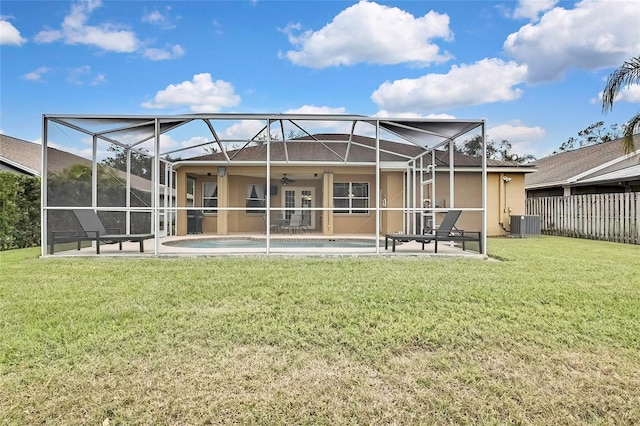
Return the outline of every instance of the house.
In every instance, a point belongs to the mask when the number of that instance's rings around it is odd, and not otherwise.
[[[42,145],[2,134],[0,134],[0,171],[7,171],[20,174],[32,176],[41,176],[42,149]],[[49,173],[57,173],[75,164],[81,164],[90,167],[91,161],[77,155],[61,150],[56,149],[52,147],[48,147],[48,155]]]
[[[264,226],[262,215],[268,197],[272,208],[288,211],[302,211],[307,228],[326,235],[359,233],[374,234],[376,230],[375,214],[368,209],[377,204],[375,189],[375,139],[367,136],[344,134],[316,134],[291,140],[271,142],[270,160],[275,164],[295,160],[311,163],[304,166],[272,166],[270,184],[266,183],[264,167],[238,166],[224,166],[227,155],[242,164],[260,163],[266,158],[267,144],[249,146],[225,153],[221,152],[191,158],[172,164],[177,174],[177,181],[185,184],[178,192],[178,207],[200,208],[203,212],[202,229],[204,233],[225,235],[247,232],[261,232]],[[416,198],[420,207],[442,209],[463,207],[472,208],[481,205],[481,183],[482,159],[454,152],[452,163],[456,166],[454,203],[450,197],[450,154],[448,150],[435,151],[435,178],[421,194],[419,185],[407,201],[407,162],[425,153],[425,149],[416,145],[384,140],[380,140],[380,163],[384,165],[380,173],[380,204],[385,208],[398,210],[385,211],[381,214],[380,233],[400,232],[406,228],[407,217],[402,210]],[[509,214],[524,214],[524,176],[536,170],[530,165],[515,165],[489,159],[487,163],[487,236],[505,235],[503,224],[508,223]],[[478,218],[469,213],[457,226],[466,229],[479,229]],[[188,230],[186,212],[178,212],[177,235],[185,235]],[[222,222],[217,207],[234,207]],[[227,186],[225,202],[219,188],[223,180]],[[422,227],[430,227],[430,217],[426,217]],[[349,165],[343,165],[347,151]],[[321,210],[330,206],[332,211]]]
[[[42,150],[42,145],[5,135],[0,134],[0,171],[5,171],[32,176],[41,176]],[[80,165],[88,168],[92,168],[92,161],[84,157],[62,150],[47,146],[47,153],[48,176],[59,173],[74,166]],[[131,185],[143,192],[150,192],[151,182],[147,179],[130,174]],[[126,179],[126,172],[103,166],[103,171],[123,184]]]
[[[135,207],[129,198],[122,204],[98,204],[100,187],[93,187],[92,207],[98,211],[148,215],[149,228],[135,231],[155,233],[155,255],[163,235],[184,236],[195,230],[190,222],[198,211],[203,215],[195,231],[214,236],[265,234],[269,241],[274,220],[286,223],[295,215],[300,216],[304,230],[323,237],[358,235],[376,236],[392,233],[421,233],[438,225],[445,213],[452,208],[464,211],[456,226],[468,230],[482,231],[482,236],[504,235],[503,227],[511,214],[525,214],[524,176],[536,170],[531,165],[513,165],[455,152],[455,143],[485,132],[484,120],[457,120],[414,118],[380,118],[355,115],[258,114],[188,114],[173,116],[125,116],[43,115],[43,145],[47,146],[50,140],[65,140],[76,146],[92,146],[94,164],[109,151],[148,156],[152,170],[150,185],[151,201],[148,207]],[[75,207],[47,197],[42,201],[46,218],[43,234],[44,242],[50,214]],[[134,174],[126,173],[127,181],[131,182]],[[163,146],[169,140],[174,146]],[[176,140],[186,141],[177,146]]]
[[[622,148],[622,139],[615,140],[588,146],[566,152],[555,154],[534,162],[538,172],[526,175],[525,187],[528,198],[537,197],[560,196],[605,193],[636,192],[640,191],[640,148],[629,154],[625,154]],[[635,146],[640,147],[640,136],[635,136]]]

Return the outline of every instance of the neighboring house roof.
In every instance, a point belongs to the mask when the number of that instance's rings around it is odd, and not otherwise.
[[[39,144],[0,134],[0,165],[7,165],[6,169],[34,176],[41,176],[42,146]],[[48,147],[48,156],[47,161],[49,174],[58,173],[74,165],[79,164],[92,168],[92,161],[83,157],[64,151]],[[146,191],[151,191],[151,181],[139,176],[131,175],[131,185],[136,188]],[[126,174],[120,170],[112,169],[111,175],[124,183],[126,180]],[[6,168],[0,167],[0,171]]]
[[[41,176],[42,146],[39,144],[0,134],[0,162],[21,173],[38,176]],[[49,147],[48,150],[48,169],[49,173],[57,173],[75,164],[82,164],[91,167],[92,161],[74,154]]]
[[[271,141],[270,161],[313,161],[340,162],[347,161],[353,163],[376,161],[375,138],[355,135],[341,134],[317,134],[312,137],[308,136],[285,141]],[[380,140],[380,162],[405,162],[425,152],[424,148],[411,144]],[[266,143],[261,145],[253,145],[226,152],[233,161],[266,161],[267,148]],[[454,152],[454,163],[456,167],[482,167],[481,158]],[[226,161],[225,155],[220,152],[190,158],[185,161]],[[436,165],[445,167],[449,165],[449,151],[436,150]],[[496,160],[490,159],[486,162],[489,167],[514,167],[514,165]],[[525,169],[533,169],[533,165],[516,165]],[[428,155],[424,158],[429,164],[430,160]]]
[[[541,159],[533,163],[537,168],[537,172],[527,175],[525,181],[525,188],[530,189],[559,186],[565,186],[602,183],[619,180],[635,180],[640,178],[640,170],[637,166],[640,156],[640,149],[631,154],[624,154],[622,146],[622,138],[611,141],[592,145],[566,152],[555,154]],[[635,136],[636,146],[640,145],[640,136]]]

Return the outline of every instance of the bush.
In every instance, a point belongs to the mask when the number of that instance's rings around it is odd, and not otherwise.
[[[0,250],[5,250],[17,248],[23,248],[40,245],[40,179],[36,177],[21,175],[9,172],[0,172]]]

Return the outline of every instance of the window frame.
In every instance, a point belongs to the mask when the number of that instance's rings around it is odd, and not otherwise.
[[[246,187],[245,196],[245,213],[251,215],[262,215],[266,213],[265,207],[266,205],[266,185],[259,183],[248,183]],[[251,197],[252,193],[253,194],[254,188],[256,192],[256,197]],[[262,198],[260,198],[260,189],[262,193]]]
[[[190,208],[195,207],[196,184],[196,179],[192,177],[188,176],[187,175],[186,182],[186,207]]]
[[[201,197],[202,205],[201,203],[202,209],[202,213],[210,215],[216,215],[218,211],[218,183],[209,181],[210,182],[202,182],[202,188],[201,186],[202,192]],[[205,188],[208,185],[214,185],[214,189],[212,195],[213,196],[206,196],[207,192]],[[207,201],[215,201],[215,208],[208,208],[213,206],[208,205]]]
[[[333,182],[333,213],[339,215],[366,215],[370,214],[370,182]],[[347,196],[336,196],[336,185],[347,185]],[[354,185],[362,185],[362,187],[366,188],[366,196],[356,196],[354,192]],[[336,200],[348,201],[345,206],[336,207]],[[354,206],[354,200],[359,200],[364,201],[365,207],[358,206]]]

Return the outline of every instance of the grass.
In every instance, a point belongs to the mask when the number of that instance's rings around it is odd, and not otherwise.
[[[554,237],[531,239],[492,239],[487,248],[495,261],[441,258],[188,258],[174,259],[56,258],[38,259],[38,249],[1,252],[0,259],[0,424],[214,424],[463,424],[640,424],[640,246]]]

